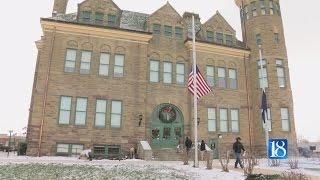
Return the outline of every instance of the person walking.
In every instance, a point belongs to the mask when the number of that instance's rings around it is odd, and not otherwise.
[[[243,144],[241,143],[241,139],[242,138],[238,137],[237,136],[236,141],[233,145],[233,149],[235,154],[236,159],[235,164],[235,168],[237,168],[237,165],[240,164],[240,167],[243,168],[243,165],[241,161],[241,155],[242,151],[245,152],[245,150]]]
[[[192,142],[187,136],[186,138],[185,145],[187,152],[188,155],[192,146]]]
[[[201,161],[203,161],[204,153],[206,149],[206,145],[203,139],[201,142],[200,149],[200,153]]]

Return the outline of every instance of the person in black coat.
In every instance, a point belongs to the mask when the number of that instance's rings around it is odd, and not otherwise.
[[[241,155],[242,151],[245,152],[244,146],[243,145],[240,141],[242,140],[240,139],[242,138],[238,137],[237,136],[236,141],[233,145],[233,149],[236,157],[235,168],[237,168],[237,165],[240,164],[240,167],[243,168],[243,165],[241,161]]]
[[[192,142],[187,136],[186,138],[185,145],[187,152],[188,155],[192,146]]]
[[[202,162],[203,160],[204,153],[206,149],[206,145],[204,141],[204,140],[201,141],[200,150],[200,155]]]

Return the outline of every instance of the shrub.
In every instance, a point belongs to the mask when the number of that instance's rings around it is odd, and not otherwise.
[[[250,174],[252,175],[248,175],[246,179],[247,180],[278,180],[280,177],[280,175],[271,175],[255,174]]]
[[[280,165],[280,160],[271,160],[271,166],[274,167],[279,167]]]
[[[294,158],[293,159],[289,159],[288,163],[291,169],[298,169],[299,167],[298,168],[299,163],[298,159]]]
[[[283,180],[308,180],[308,177],[302,173],[298,172],[291,171],[289,172],[283,172],[281,175],[280,179]]]
[[[229,172],[228,166],[230,158],[229,153],[229,151],[226,151],[226,155],[225,158],[221,155],[220,154],[219,159],[222,169],[222,171],[227,172]]]
[[[253,154],[254,153],[249,152],[244,158],[243,164],[244,164],[243,170],[245,175],[251,175],[253,172],[255,166],[258,165],[259,161],[258,160]]]

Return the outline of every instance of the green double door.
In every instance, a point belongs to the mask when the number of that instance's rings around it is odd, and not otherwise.
[[[151,123],[151,145],[153,149],[170,148],[175,148],[180,144],[182,144],[183,140],[183,117],[181,112],[176,106],[169,104],[164,104],[157,107],[152,114]]]

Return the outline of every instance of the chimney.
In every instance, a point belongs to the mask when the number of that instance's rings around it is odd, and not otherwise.
[[[188,37],[191,38],[192,38],[192,16],[194,16],[195,20],[195,25],[196,37],[200,36],[199,35],[199,33],[201,29],[201,23],[199,14],[197,14],[189,12],[185,12],[183,15],[183,19],[184,19],[187,25],[188,29]]]
[[[53,17],[57,15],[58,14],[65,14],[66,12],[68,1],[69,0],[54,0],[54,3],[52,15]]]

